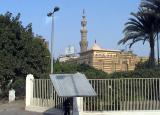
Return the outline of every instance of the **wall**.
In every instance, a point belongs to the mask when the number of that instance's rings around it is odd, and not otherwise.
[[[83,112],[83,115],[160,115],[160,111],[155,110],[157,111],[154,110],[150,111],[144,110],[146,111],[119,111],[115,112],[117,111],[111,112],[103,112],[105,111],[101,112]]]

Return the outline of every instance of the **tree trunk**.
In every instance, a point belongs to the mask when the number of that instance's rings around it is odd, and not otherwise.
[[[149,63],[150,65],[148,66],[153,67],[155,66],[155,53],[154,46],[155,48],[154,38],[152,38],[154,37],[150,38],[150,52]]]

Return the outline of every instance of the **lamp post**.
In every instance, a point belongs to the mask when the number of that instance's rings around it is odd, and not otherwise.
[[[158,60],[157,58],[158,64],[158,68],[159,66],[159,61],[160,63],[159,54],[159,36],[157,31],[157,56]]]
[[[56,6],[56,8],[55,6],[53,12],[49,12],[47,15],[48,17],[52,17],[52,23],[51,36],[51,74],[53,74],[53,50],[54,36],[54,13],[58,11],[59,11],[60,8]]]

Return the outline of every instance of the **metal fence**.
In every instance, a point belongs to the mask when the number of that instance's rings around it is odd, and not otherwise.
[[[90,79],[89,82],[91,83],[97,94],[97,96],[95,97],[87,97],[83,98],[83,110],[86,111],[110,111],[131,110],[160,110],[160,78],[129,78],[127,79]],[[66,98],[62,98],[57,95],[53,86],[50,79],[35,79],[33,82],[33,99],[31,99],[31,105],[41,107],[53,107],[61,109],[63,108],[63,103]]]
[[[89,80],[98,95],[95,97],[89,97],[83,98],[83,107],[84,111],[110,111],[129,110],[160,110],[160,79],[158,78],[132,78],[128,79],[97,79],[99,80],[91,79]]]
[[[60,109],[64,108],[63,107],[63,103],[66,98],[62,98],[58,96],[52,84],[50,79],[34,79],[33,84],[33,99],[31,99],[31,104],[32,106],[45,107],[54,107]]]

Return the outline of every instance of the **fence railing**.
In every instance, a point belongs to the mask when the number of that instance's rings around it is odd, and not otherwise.
[[[128,79],[97,79],[99,80],[91,79],[89,80],[95,90],[98,95],[95,97],[89,97],[83,98],[83,110],[86,111],[110,111],[129,110],[160,110],[160,79],[158,78],[130,78]]]
[[[33,97],[31,101],[31,105],[33,106],[44,107],[54,107],[60,109],[64,108],[63,107],[63,103],[65,99],[66,98],[62,98],[58,96],[52,84],[50,79],[34,79],[33,84]]]
[[[86,111],[110,111],[131,110],[160,110],[160,78],[130,78],[126,79],[90,79],[89,81],[95,90],[98,96],[94,97],[84,97],[83,100],[83,110]],[[33,82],[33,97],[31,100],[31,104],[32,106],[45,107],[53,107],[61,109],[63,108],[63,103],[66,98],[62,98],[57,95],[55,90],[50,80],[51,79],[34,79]]]

